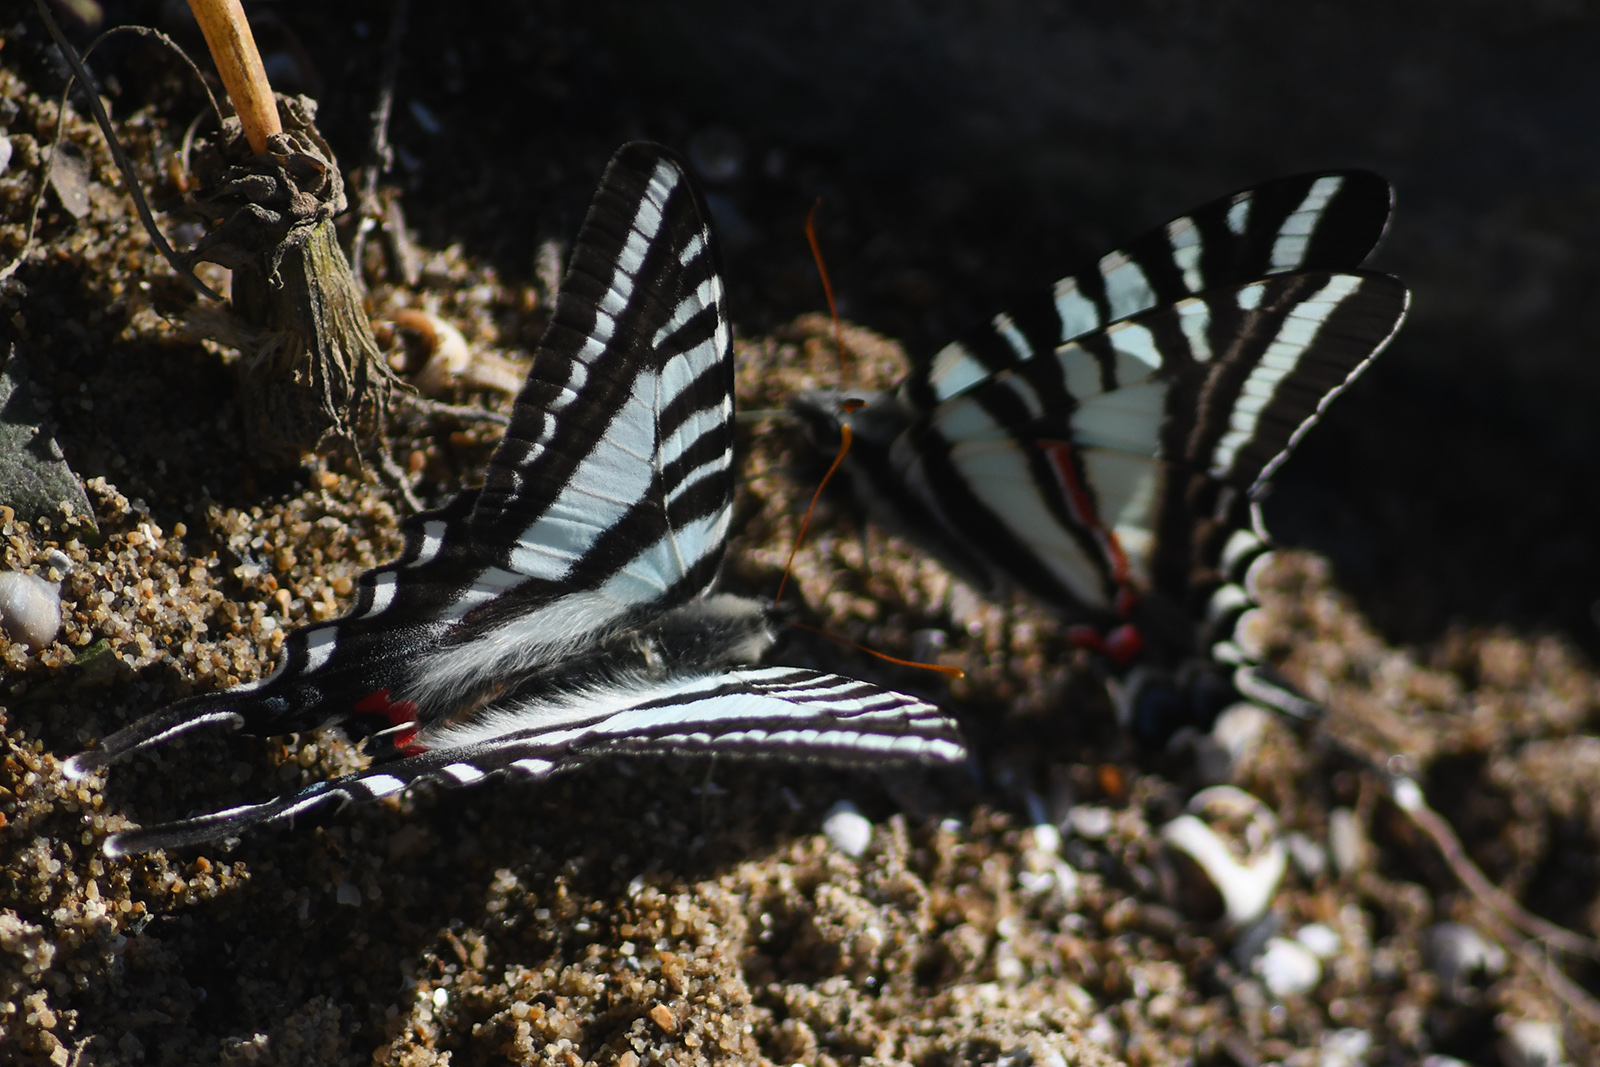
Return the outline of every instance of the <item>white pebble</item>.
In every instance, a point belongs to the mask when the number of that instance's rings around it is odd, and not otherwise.
[[[1522,1020],[1510,1024],[1497,1046],[1504,1067],[1557,1067],[1563,1062],[1564,1050],[1559,1025],[1550,1022]]]
[[[861,858],[871,841],[872,823],[848,801],[840,801],[832,807],[823,822],[822,829],[824,834],[835,849],[852,858]]]
[[[1033,847],[1040,851],[1054,854],[1059,853],[1061,842],[1061,836],[1056,827],[1045,821],[1032,826]]]
[[[1345,1028],[1324,1035],[1321,1040],[1317,1067],[1360,1067],[1365,1061],[1372,1044],[1371,1035],[1366,1031],[1354,1028]]]
[[[1328,926],[1320,923],[1312,923],[1301,927],[1295,934],[1295,939],[1320,960],[1328,960],[1337,955],[1342,947],[1342,940],[1337,932]]]
[[[1114,814],[1110,808],[1094,805],[1081,804],[1073,807],[1068,811],[1068,822],[1071,829],[1077,836],[1087,840],[1100,840],[1110,836],[1114,828]]]
[[[1428,929],[1424,937],[1424,949],[1429,966],[1439,977],[1447,995],[1453,999],[1460,1000],[1467,998],[1478,978],[1493,980],[1503,972],[1507,961],[1506,953],[1499,945],[1486,941],[1474,928],[1458,923],[1440,923]]]
[[[0,626],[12,640],[35,651],[51,643],[61,629],[61,614],[59,586],[36,576],[17,572],[0,572]]]
[[[1230,769],[1250,757],[1258,747],[1261,736],[1272,714],[1255,702],[1241,701],[1228,707],[1217,718],[1209,735],[1225,750],[1229,759]]]
[[[1298,942],[1276,937],[1268,940],[1263,952],[1254,962],[1252,968],[1272,995],[1280,999],[1311,992],[1321,980],[1321,965],[1317,958]]]
[[[12,143],[9,137],[4,133],[0,131],[0,175],[3,175],[8,167],[12,155],[13,149]]]
[[[1328,829],[1330,849],[1335,868],[1340,875],[1350,875],[1361,869],[1367,861],[1368,847],[1365,832],[1355,812],[1347,808],[1335,808],[1330,812]]]
[[[341,881],[336,888],[336,900],[338,904],[348,906],[357,907],[361,906],[361,894],[359,888],[350,881]]]
[[[1419,1067],[1472,1067],[1467,1062],[1454,1057],[1438,1054],[1432,1054],[1422,1060]]]

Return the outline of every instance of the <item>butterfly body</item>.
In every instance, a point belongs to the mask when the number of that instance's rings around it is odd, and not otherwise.
[[[199,727],[225,724],[263,735],[344,724],[351,733],[371,735],[372,768],[287,797],[108,838],[111,854],[234,836],[248,826],[285,820],[332,800],[388,795],[423,777],[467,785],[497,771],[544,777],[617,753],[712,753],[842,763],[958,760],[965,755],[951,721],[919,700],[848,679],[799,668],[753,666],[775,641],[767,604],[713,591],[731,521],[733,476],[733,373],[730,329],[705,208],[678,159],[661,146],[628,144],[613,159],[577,240],[553,317],[480,488],[464,491],[443,508],[407,520],[400,557],[361,576],[355,607],[344,618],[295,630],[274,673],[262,681],[188,699],[138,721],[67,763],[72,777]]]
[[[1174,675],[1220,648],[1228,669],[1246,689],[1266,675],[1231,645],[1236,621],[1253,603],[1246,577],[1268,547],[1253,510],[1272,474],[1311,424],[1391,337],[1407,307],[1407,291],[1391,277],[1355,269],[1382,232],[1390,210],[1387,185],[1371,174],[1349,173],[1288,178],[1204,206],[1051,286],[941,351],[893,391],[874,394],[811,393],[790,405],[821,451],[834,450],[847,423],[853,442],[842,468],[863,513],[925,547],[984,596],[1023,591],[1056,610],[1078,642],[1103,654],[1120,673],[1138,663]],[[1286,692],[1279,703],[1302,713],[1310,704]]]

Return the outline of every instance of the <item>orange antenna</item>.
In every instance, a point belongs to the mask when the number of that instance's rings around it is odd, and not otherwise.
[[[850,449],[852,441],[852,431],[849,423],[840,423],[841,442],[839,450],[832,464],[815,491],[787,560],[784,572],[774,599],[774,607],[780,602],[787,582],[790,576],[795,557],[803,541],[821,494],[841,465]]]
[[[842,328],[836,305],[834,294],[816,233],[815,219],[822,202],[819,196],[809,210],[805,224],[805,231],[823,286],[833,324],[835,340],[839,358],[840,389],[844,387],[846,372],[846,351],[842,338]]]
[[[802,623],[790,622],[790,626],[817,634],[827,639],[896,665],[933,671],[952,679],[963,679],[965,675],[963,670],[955,666],[927,663],[897,658],[861,645],[848,639]]]

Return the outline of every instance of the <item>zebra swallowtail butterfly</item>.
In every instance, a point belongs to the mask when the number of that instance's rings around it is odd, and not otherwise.
[[[700,752],[874,764],[890,760],[951,761],[965,756],[953,724],[929,704],[853,680],[793,667],[751,667],[775,640],[767,606],[710,590],[726,546],[733,482],[733,373],[730,329],[707,212],[675,154],[654,144],[625,145],[611,162],[575,245],[554,314],[482,486],[406,523],[401,557],[362,576],[356,608],[343,619],[296,630],[274,674],[262,681],[187,699],[117,732],[66,765],[73,778],[202,726],[225,723],[258,734],[283,734],[341,722],[378,731],[372,768],[288,796],[107,838],[107,853],[142,851],[232,836],[248,826],[285,820],[330,801],[391,794],[422,778],[467,785],[499,770],[544,777],[608,754]]]
[[[1287,177],[1207,204],[1021,302],[984,328],[944,348],[893,392],[867,395],[818,390],[791,404],[820,448],[836,450],[842,422],[851,425],[854,443],[843,466],[860,509],[928,550],[982,593],[1019,589],[1044,601],[1074,625],[1073,639],[1104,654],[1118,671],[1139,665],[1120,690],[1119,710],[1137,733],[1159,743],[1186,721],[1204,724],[1239,693],[1306,718],[1318,710],[1240,646],[1237,623],[1254,602],[1249,569],[1268,549],[1255,505],[1267,480],[1327,405],[1387,343],[1405,314],[1409,294],[1397,279],[1357,269],[1386,229],[1392,198],[1385,180],[1363,171]],[[1207,649],[1228,671],[1202,666]]]

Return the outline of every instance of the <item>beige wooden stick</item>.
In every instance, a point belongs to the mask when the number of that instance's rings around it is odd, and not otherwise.
[[[189,0],[189,4],[201,28],[224,85],[240,119],[244,132],[253,152],[260,154],[266,150],[268,138],[282,130],[274,97],[250,29],[239,0]]]

